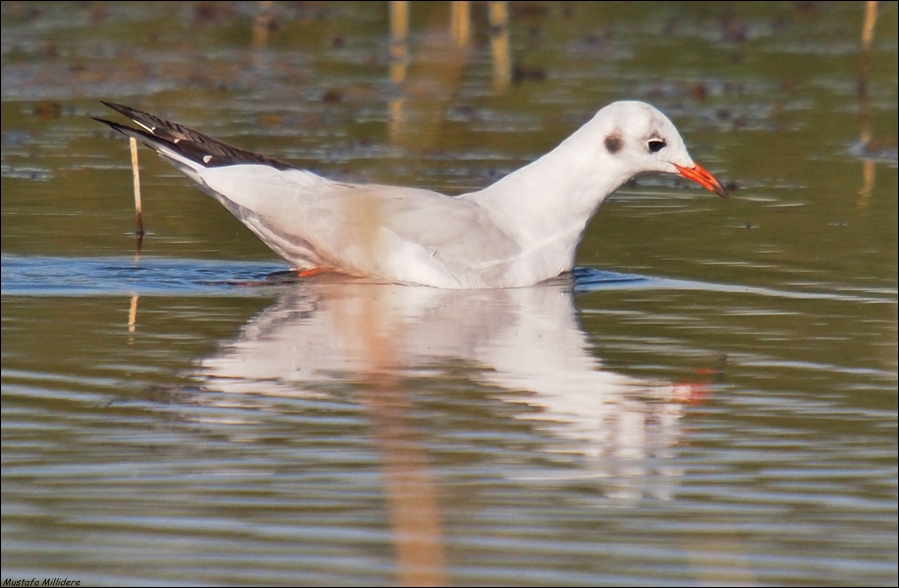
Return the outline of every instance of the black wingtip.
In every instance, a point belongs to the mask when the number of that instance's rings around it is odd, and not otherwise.
[[[102,123],[119,132],[126,135],[129,135],[129,131],[136,133],[140,131],[131,127],[126,126],[119,123],[102,118],[98,117],[91,116],[92,119],[98,122]]]
[[[90,117],[125,135],[139,140],[157,151],[165,148],[204,167],[220,167],[243,164],[253,164],[269,166],[279,170],[296,169],[291,165],[263,155],[235,147],[181,125],[124,105],[100,100],[102,104],[130,119],[141,128],[135,128],[110,121],[102,118]]]
[[[160,124],[173,124],[160,118],[129,106],[111,102],[101,101],[102,104],[130,119],[139,125],[147,129],[152,131],[154,127]]]
[[[90,116],[93,120],[105,124],[113,130],[118,132],[130,138],[136,139],[140,141],[144,144],[159,152],[159,146],[168,144],[168,142],[142,129],[128,126],[112,121],[103,118]]]
[[[135,112],[135,109],[121,104],[111,102],[103,101],[101,99],[101,103],[110,108],[126,116],[131,117],[131,113]]]

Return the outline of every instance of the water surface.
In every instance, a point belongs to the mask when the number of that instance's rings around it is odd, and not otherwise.
[[[391,60],[387,3],[276,3],[277,27],[264,43],[252,40],[256,3],[3,4],[2,13],[2,579],[69,577],[85,584],[442,584],[539,585],[708,584],[896,585],[897,571],[897,6],[881,2],[865,94],[857,94],[862,3],[754,4],[512,3],[507,73],[478,3],[464,50],[449,37],[449,3],[413,3],[406,71]],[[99,99],[132,104],[234,143],[339,179],[431,187],[453,194],[482,187],[550,149],[610,100],[645,99],[672,116],[694,157],[733,191],[727,202],[667,177],[641,176],[606,203],[588,229],[574,274],[532,288],[470,292],[378,284],[330,276],[299,280],[247,230],[166,163],[141,151],[146,237],[136,255],[128,145],[87,116],[108,116]]]

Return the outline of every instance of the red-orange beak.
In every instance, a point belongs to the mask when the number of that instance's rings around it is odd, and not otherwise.
[[[707,171],[699,165],[694,163],[692,168],[685,167],[675,164],[673,164],[677,169],[680,175],[697,183],[706,189],[717,194],[725,199],[729,199],[728,193],[718,180]]]

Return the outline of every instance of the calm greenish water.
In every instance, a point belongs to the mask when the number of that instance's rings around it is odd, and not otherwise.
[[[880,2],[865,93],[858,92],[863,3],[511,3],[508,63],[491,42],[485,3],[475,3],[467,50],[450,40],[449,3],[413,3],[404,82],[391,82],[388,3],[274,3],[276,25],[264,44],[252,36],[258,3],[9,3],[2,5],[2,580],[61,578],[93,584],[490,585],[635,585],[658,584],[897,585],[897,270],[897,154],[899,42],[896,2]],[[640,176],[601,207],[579,250],[576,274],[531,288],[469,292],[370,284],[341,278],[290,279],[284,263],[190,181],[144,149],[140,157],[147,236],[136,256],[129,147],[88,116],[111,116],[99,100],[126,103],[336,179],[429,187],[454,194],[482,187],[551,149],[604,105],[620,98],[650,101],[674,119],[694,157],[733,191],[729,202],[666,177]]]

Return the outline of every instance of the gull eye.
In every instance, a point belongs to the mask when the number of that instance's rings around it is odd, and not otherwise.
[[[648,148],[651,153],[656,153],[667,146],[665,141],[661,139],[650,139],[647,144]]]

